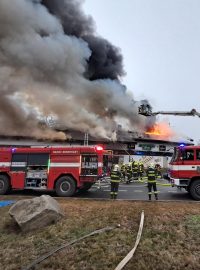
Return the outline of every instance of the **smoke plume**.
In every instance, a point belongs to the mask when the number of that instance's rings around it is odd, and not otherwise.
[[[42,4],[46,6],[50,12],[56,16],[61,21],[64,31],[66,35],[75,36],[82,39],[86,41],[91,51],[91,55],[88,61],[88,65],[86,75],[90,80],[103,79],[118,79],[124,74],[122,62],[123,58],[121,54],[120,49],[114,46],[107,40],[97,36],[95,32],[95,24],[93,20],[90,16],[86,16],[83,12],[81,8],[81,2],[83,1],[77,0],[42,0]]]
[[[0,135],[19,135],[32,136],[39,138],[62,139],[66,136],[40,124],[41,119],[51,114],[64,127],[90,133],[92,135],[108,138],[112,137],[118,121],[125,123],[126,128],[141,130],[145,127],[145,122],[142,116],[138,116],[135,102],[132,95],[120,82],[120,77],[124,74],[121,51],[108,41],[100,37],[96,33],[93,19],[85,15],[82,10],[80,1],[70,0],[20,0],[14,1],[0,0],[0,124]]]

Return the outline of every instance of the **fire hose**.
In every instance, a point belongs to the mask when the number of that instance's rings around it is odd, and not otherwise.
[[[120,225],[115,225],[117,226],[112,226],[103,228],[98,230],[96,230],[88,234],[70,242],[62,245],[62,246],[59,247],[40,257],[34,261],[29,265],[21,269],[24,270],[29,270],[34,269],[34,267],[38,264],[42,262],[48,258],[53,255],[57,252],[74,244],[84,239],[94,235],[103,233],[104,232],[112,230],[116,228],[120,227]]]
[[[98,230],[96,230],[88,234],[70,242],[62,245],[62,246],[59,247],[40,257],[27,266],[21,269],[24,270],[29,270],[34,269],[34,267],[48,258],[53,255],[57,252],[74,244],[82,240],[91,236],[115,229],[120,227],[120,224],[119,224],[115,226],[106,227]],[[118,265],[115,269],[116,270],[121,270],[128,262],[133,256],[138,245],[140,241],[142,233],[144,221],[144,211],[142,211],[141,216],[141,218],[138,232],[136,240],[134,247],[127,255]]]
[[[118,265],[115,269],[116,270],[120,270],[124,268],[124,267],[130,260],[133,256],[136,250],[141,238],[144,222],[144,211],[142,211],[141,216],[141,218],[138,232],[135,244],[133,248],[124,258]]]

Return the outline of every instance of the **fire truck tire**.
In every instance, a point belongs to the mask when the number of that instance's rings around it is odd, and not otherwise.
[[[194,180],[196,181],[192,182],[190,187],[189,192],[193,199],[198,200],[199,202],[200,198],[200,179],[198,180]]]
[[[9,191],[10,187],[10,185],[8,177],[4,175],[0,175],[0,195],[4,195],[5,194]]]
[[[57,181],[55,186],[56,194],[59,196],[68,197],[73,196],[76,191],[76,184],[73,178],[69,176],[64,176],[60,177]]]

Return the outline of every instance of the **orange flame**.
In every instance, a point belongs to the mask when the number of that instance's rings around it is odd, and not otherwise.
[[[164,122],[160,122],[160,123],[153,124],[155,125],[147,129],[147,132],[146,130],[145,134],[154,136],[158,136],[168,138],[174,136],[174,133],[168,124]]]

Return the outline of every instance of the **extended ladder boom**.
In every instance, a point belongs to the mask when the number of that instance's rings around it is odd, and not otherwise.
[[[198,115],[196,116],[200,117],[200,113],[199,113],[194,109],[188,112],[189,111],[163,111],[153,112],[152,115],[156,115],[160,114],[167,115],[171,115],[186,116],[193,116]]]
[[[200,113],[198,112],[194,109],[193,109],[190,111],[164,111],[152,112],[152,107],[150,105],[142,104],[138,109],[138,113],[145,116],[155,116],[159,114],[166,115],[184,116],[196,116],[200,117]]]

